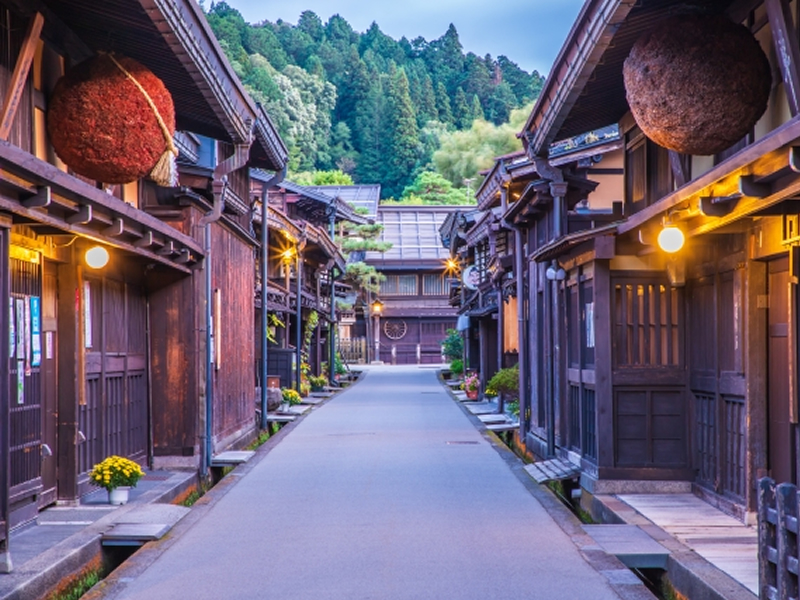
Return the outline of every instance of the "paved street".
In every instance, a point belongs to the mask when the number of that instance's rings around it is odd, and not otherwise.
[[[440,385],[434,369],[383,367],[370,369],[362,381],[311,413],[254,466],[234,486],[153,560],[126,574],[112,597],[126,599],[345,599],[520,598],[605,600],[617,597],[605,578],[586,563],[570,540]]]

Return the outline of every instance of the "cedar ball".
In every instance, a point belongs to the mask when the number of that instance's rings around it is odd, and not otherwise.
[[[771,84],[771,73],[768,59],[749,30],[721,16],[697,15],[685,15],[671,18],[637,40],[623,66],[623,74],[629,106],[637,123],[646,136],[661,146],[684,154],[709,155],[718,153],[730,147],[746,135],[766,110]]]
[[[57,82],[49,104],[47,129],[55,150],[59,157],[78,174],[100,182],[114,184],[131,182],[148,175],[166,149],[166,141],[153,110],[142,93],[106,54],[101,54],[75,66]],[[116,60],[138,81],[152,99],[171,134],[175,132],[175,112],[171,95],[162,82],[148,69],[133,59],[115,56]]]

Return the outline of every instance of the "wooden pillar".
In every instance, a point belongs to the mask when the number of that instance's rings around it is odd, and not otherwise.
[[[0,573],[9,573],[12,569],[10,549],[9,495],[10,487],[10,407],[11,385],[9,374],[9,343],[2,343],[0,347],[0,413],[0,527]],[[0,312],[0,331],[9,333],[9,303],[10,281],[9,246],[11,219],[5,216],[0,216],[0,304],[3,308]]]
[[[767,377],[768,373],[767,354],[767,264],[759,261],[748,260],[746,267],[746,283],[744,315],[745,343],[746,403],[747,443],[746,441],[747,489],[746,506],[748,510],[756,510],[757,498],[754,492],[759,478],[766,475],[768,441],[767,436]]]
[[[85,356],[83,340],[83,313],[85,306],[80,269],[76,263],[74,247],[71,262],[58,266],[58,329],[59,333],[58,364],[58,417],[57,421],[58,441],[58,500],[75,501],[78,497],[78,455],[79,405],[85,385],[84,366]]]
[[[612,323],[614,296],[609,260],[596,260],[594,277],[595,303],[594,309],[596,398],[595,426],[597,445],[597,464],[599,469],[613,466],[614,457],[613,390],[612,372],[613,368],[612,343]]]

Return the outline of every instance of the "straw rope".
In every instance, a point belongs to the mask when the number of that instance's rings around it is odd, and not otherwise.
[[[150,173],[150,177],[159,185],[167,187],[174,187],[177,183],[177,167],[175,159],[178,155],[178,150],[174,143],[173,137],[152,98],[136,78],[117,61],[111,53],[101,53],[107,56],[120,70],[140,91],[151,108],[156,118],[165,140],[166,144],[166,149]]]

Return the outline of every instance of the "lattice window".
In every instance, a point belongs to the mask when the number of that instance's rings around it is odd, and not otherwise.
[[[380,292],[381,296],[404,296],[417,295],[417,275],[386,275],[386,279],[381,283]]]
[[[446,295],[445,280],[443,272],[438,274],[424,274],[423,276],[422,283],[423,295],[430,296],[441,296]]]
[[[683,359],[680,330],[682,321],[681,296],[680,290],[660,283],[640,281],[615,283],[615,335],[614,339],[615,361],[616,366],[681,366]]]

